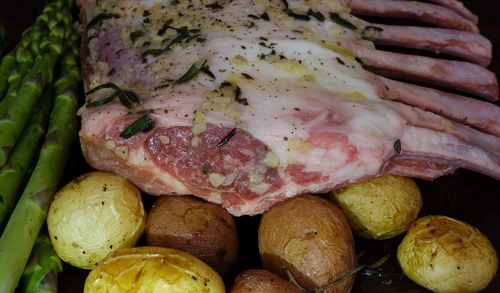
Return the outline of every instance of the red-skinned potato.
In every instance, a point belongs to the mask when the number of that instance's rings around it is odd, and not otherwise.
[[[226,210],[219,206],[190,196],[162,196],[156,201],[148,215],[145,232],[146,240],[149,245],[168,247],[188,252],[202,260],[220,273],[229,269],[236,262],[238,247],[238,239],[235,225],[232,217]]]
[[[251,269],[253,270],[248,270],[240,274],[236,277],[234,285],[230,292],[233,293],[299,293],[301,292],[298,287],[287,281],[281,278],[277,275],[269,271],[260,269]]]
[[[259,251],[262,263],[265,268],[287,279],[286,271],[292,274],[296,282],[306,290],[314,290],[324,286],[330,282],[336,280],[356,268],[357,262],[352,233],[346,219],[339,208],[329,201],[316,196],[302,195],[285,201],[274,206],[263,215],[259,229]],[[349,292],[354,282],[354,275],[334,286],[329,288],[324,292]]]

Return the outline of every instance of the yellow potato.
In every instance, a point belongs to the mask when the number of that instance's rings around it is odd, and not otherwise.
[[[397,256],[399,263],[405,274],[411,279],[422,286],[436,292],[452,292],[457,293],[464,292],[478,292],[485,288],[494,277],[498,267],[498,259],[495,251],[489,240],[476,228],[463,222],[444,216],[427,216],[417,220],[412,226],[398,248]]]
[[[260,225],[258,238],[260,255],[263,267],[287,279],[286,269],[290,272],[299,285],[308,290],[315,290],[339,278],[352,270],[357,264],[353,238],[350,227],[340,209],[330,202],[317,196],[303,195],[286,200],[274,206],[263,215]],[[347,292],[352,288],[355,276],[351,276],[335,286],[323,292]]]
[[[197,258],[187,253],[172,249],[159,247],[145,246],[147,247],[126,248],[115,251],[112,255],[107,258],[91,271],[86,280],[84,289],[85,293],[148,293],[163,292],[175,293],[196,292],[225,293],[224,284],[221,278],[214,270]]]
[[[119,248],[134,246],[144,230],[146,218],[146,214],[142,203],[140,191],[127,180],[115,174],[104,172],[91,172],[76,178],[60,190],[55,196],[48,213],[47,224],[51,240],[56,252],[61,259],[74,266],[86,269],[91,269],[111,252]]]
[[[417,186],[412,179],[404,177],[390,175],[386,175],[363,182],[356,183],[348,187],[335,190],[330,193],[329,198],[340,207],[346,216],[352,229],[355,234],[371,239],[387,239],[398,235],[407,230],[416,219],[422,206],[422,200],[420,192]]]

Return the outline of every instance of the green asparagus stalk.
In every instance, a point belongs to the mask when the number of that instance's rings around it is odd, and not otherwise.
[[[33,64],[34,56],[29,48],[19,48],[16,52],[16,62],[14,67],[11,71],[7,78],[8,84],[8,89],[7,93],[5,97],[0,103],[0,117],[3,117],[5,115],[15,99],[17,95],[19,86]]]
[[[48,119],[51,110],[53,97],[53,91],[48,87],[37,104],[28,123],[16,145],[14,150],[8,161],[0,170],[0,204],[0,227],[3,227],[4,221],[6,217],[11,211],[15,203],[19,189],[28,169],[32,164],[36,156],[43,139],[46,132]]]
[[[3,58],[0,64],[0,101],[2,101],[5,93],[8,87],[8,79],[12,70],[13,70],[16,65],[16,60],[14,52],[12,52],[3,57]]]
[[[37,56],[29,73],[21,83],[15,97],[7,103],[8,108],[5,114],[0,117],[0,168],[4,165],[25,125],[34,105],[40,96],[44,87],[52,81],[52,75],[55,64],[56,64],[63,49],[64,39],[67,33],[66,30],[71,29],[60,22],[56,27],[52,28],[51,32],[48,38],[42,40],[40,47],[42,54]],[[69,13],[65,12],[61,11],[61,13]]]
[[[27,293],[57,293],[58,284],[57,283],[58,275],[62,270],[62,263],[61,261],[55,252],[49,237],[46,233],[42,231],[36,240],[28,263],[22,276],[22,292]]]
[[[13,212],[0,239],[0,292],[13,292],[21,276],[34,244],[36,237],[45,221],[50,203],[61,182],[71,146],[76,137],[77,129],[76,113],[77,107],[76,89],[79,81],[73,77],[78,76],[79,69],[76,65],[78,56],[74,50],[69,50],[62,62],[68,65],[61,68],[71,68],[71,72],[62,72],[60,81],[69,78],[73,81],[69,83],[62,81],[55,83],[64,86],[57,86],[53,109],[50,117],[48,131],[35,168],[20,199]],[[75,36],[72,36],[72,42],[76,46]]]

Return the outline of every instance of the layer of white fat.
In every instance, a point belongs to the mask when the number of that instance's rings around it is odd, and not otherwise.
[[[253,20],[255,27],[250,30],[241,19],[248,19],[248,14],[261,15],[270,1],[235,0],[218,12],[207,11],[207,14],[222,18],[231,30],[222,26],[216,29],[201,27],[203,36],[206,40],[203,44],[195,43],[176,48],[158,57],[146,57],[146,63],[136,66],[133,71],[145,70],[146,75],[136,71],[137,82],[133,85],[141,92],[149,92],[139,110],[152,110],[159,127],[188,126],[193,124],[193,113],[203,105],[205,92],[217,89],[222,82],[228,80],[238,84],[242,92],[241,97],[247,99],[249,106],[235,105],[241,113],[239,119],[230,119],[210,110],[205,113],[207,122],[231,126],[237,125],[268,146],[280,159],[280,173],[284,176],[284,169],[291,163],[303,164],[306,171],[333,175],[328,185],[333,185],[377,173],[383,162],[394,152],[393,144],[402,131],[403,123],[399,115],[380,104],[380,88],[374,81],[374,76],[366,72],[341,45],[345,42],[356,40],[356,34],[328,20],[322,23],[315,20],[306,22],[275,18],[270,21],[259,19]],[[335,143],[330,148],[314,148],[303,151],[291,150],[285,138],[297,137],[307,143],[314,128],[323,124],[329,113],[341,117],[332,125],[325,125],[325,130],[347,135],[348,142],[357,152],[355,160],[351,161],[343,148]],[[102,121],[122,117],[126,109],[114,103],[84,115],[84,129],[98,134],[104,126],[89,121],[93,119]],[[211,72],[215,75],[215,80],[205,74],[201,74],[187,84],[175,85],[171,82],[167,88],[160,87],[166,80],[175,81],[195,62],[206,57]],[[304,190],[304,186],[288,183],[287,190],[278,192],[290,196]],[[320,4],[319,11],[329,2],[341,10],[343,1],[312,1]],[[143,5],[147,8],[155,6],[159,1],[132,2],[129,7]],[[285,57],[274,62],[269,62],[261,57],[273,53]],[[296,109],[303,113],[316,113],[312,121],[303,121]],[[324,188],[322,184],[306,186],[311,191]],[[128,12],[128,17],[139,19],[143,17]],[[112,118],[102,110],[113,109]],[[141,164],[139,157],[130,163]],[[246,78],[240,74],[245,73],[253,78]],[[166,182],[171,182],[172,178],[165,178]],[[281,1],[271,1],[276,5]],[[337,46],[333,50],[330,44]]]

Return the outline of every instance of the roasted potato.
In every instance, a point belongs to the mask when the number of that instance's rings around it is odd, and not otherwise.
[[[437,292],[478,292],[485,288],[494,277],[498,267],[498,259],[495,251],[489,240],[476,228],[463,222],[444,216],[427,216],[417,220],[411,227],[398,248],[397,257],[400,265],[406,275],[415,282],[428,289]]]
[[[265,268],[287,279],[286,271],[292,274],[297,283],[302,287],[308,290],[317,289],[351,271],[357,264],[353,238],[350,228],[341,210],[329,201],[316,196],[304,195],[289,199],[276,205],[266,212],[262,217],[258,233],[259,251],[262,263]],[[354,276],[351,276],[336,286],[330,288],[325,292],[347,292],[351,289],[354,282]]]
[[[219,275],[206,264],[190,254],[173,249],[157,247],[138,247],[134,248],[126,248],[118,250],[95,267],[86,278],[84,290],[85,293],[119,293],[130,292],[139,293],[162,292],[176,293],[195,292],[206,292],[221,293],[225,292],[223,281]]]
[[[329,198],[340,207],[346,216],[352,229],[354,234],[358,235],[371,239],[386,239],[399,235],[407,230],[416,219],[422,206],[422,198],[419,189],[412,179],[404,177],[390,175],[386,175],[363,182],[356,183],[348,187],[335,190],[330,193]]]
[[[139,190],[127,180],[113,173],[101,172],[91,172],[76,178],[56,193],[55,198],[50,207],[47,220],[48,229],[52,243],[57,254],[61,259],[74,266],[86,269],[91,269],[109,253],[119,248],[134,246],[144,230],[146,219],[146,215]]]
[[[223,272],[230,268],[236,260],[238,249],[238,239],[235,225],[232,217],[226,210],[219,206],[190,196],[162,196],[154,204],[148,216],[145,232],[146,240],[149,245],[168,247],[188,252],[201,259],[219,272]]]
[[[236,277],[234,285],[230,292],[233,293],[299,293],[301,292],[298,287],[287,281],[286,281],[275,274],[271,272],[266,270],[262,270],[252,269],[253,270],[248,270],[240,274]]]

